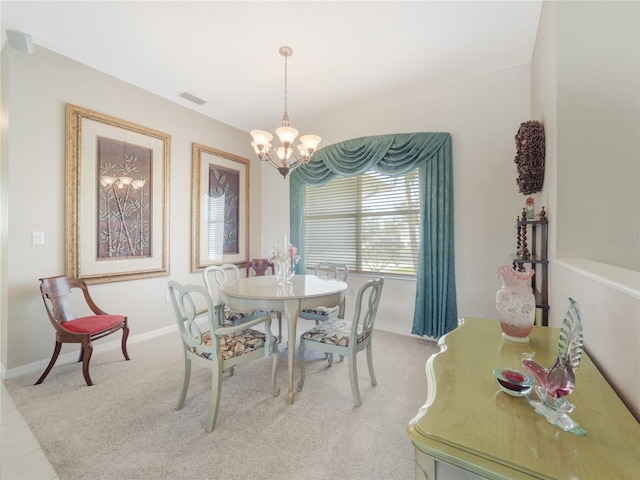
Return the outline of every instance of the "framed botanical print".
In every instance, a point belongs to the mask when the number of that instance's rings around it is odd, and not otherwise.
[[[241,263],[248,261],[249,237],[248,233],[249,219],[249,160],[229,153],[199,144],[193,142],[192,149],[192,271],[199,271],[212,264],[231,263]]]
[[[89,283],[100,283],[169,275],[169,222],[168,218],[170,135],[155,130],[67,103],[67,118],[67,275],[82,279]]]

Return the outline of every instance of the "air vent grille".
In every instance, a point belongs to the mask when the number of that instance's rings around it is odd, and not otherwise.
[[[182,92],[179,96],[185,99],[198,105],[203,105],[208,102],[198,97],[187,92]]]

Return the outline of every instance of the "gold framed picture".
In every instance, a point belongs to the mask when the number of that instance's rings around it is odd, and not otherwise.
[[[248,261],[249,245],[249,181],[250,163],[248,159],[193,142],[192,149],[192,272],[199,271],[212,264],[231,263],[242,263]]]
[[[71,104],[66,105],[67,138],[66,180],[67,196],[67,276],[84,279],[88,283],[102,283],[169,275],[169,179],[170,135],[139,125]]]

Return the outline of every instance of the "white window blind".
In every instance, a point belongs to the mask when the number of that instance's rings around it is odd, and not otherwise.
[[[306,266],[311,268],[323,260],[348,264],[351,272],[367,272],[416,275],[419,239],[419,194],[418,169],[405,175],[392,177],[370,171],[359,177],[352,178],[338,177],[328,184],[318,187],[306,187],[305,220],[306,224],[305,241]]]

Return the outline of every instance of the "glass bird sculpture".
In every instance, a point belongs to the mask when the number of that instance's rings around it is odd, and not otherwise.
[[[585,430],[567,415],[575,408],[566,398],[575,389],[575,372],[578,368],[583,350],[583,337],[580,310],[577,303],[569,297],[570,306],[563,321],[559,337],[558,356],[553,364],[549,369],[545,369],[534,361],[535,353],[524,353],[523,358],[523,366],[533,374],[539,384],[531,392],[527,397],[529,403],[539,415],[543,415],[550,423],[578,435],[585,435]]]

